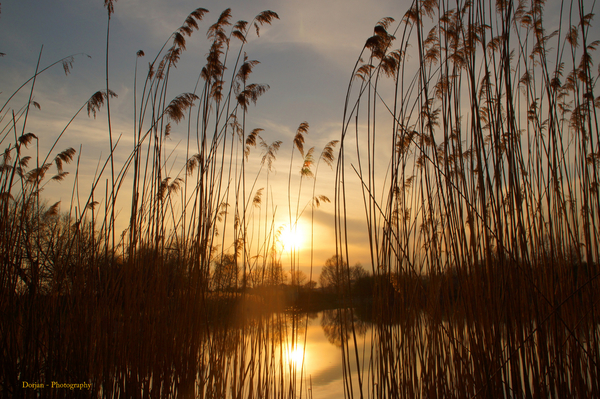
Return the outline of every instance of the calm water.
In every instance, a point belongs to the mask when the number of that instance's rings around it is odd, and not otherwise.
[[[153,378],[163,378],[156,385],[162,390],[166,386],[175,397],[214,397],[233,398],[244,397],[311,398],[320,399],[351,397],[360,398],[361,390],[365,398],[386,397],[473,397],[484,391],[484,396],[491,398],[526,397],[521,393],[530,392],[538,397],[599,397],[591,394],[597,392],[596,363],[600,327],[596,325],[591,330],[581,329],[574,340],[574,328],[556,329],[549,323],[522,323],[522,328],[510,330],[508,323],[488,324],[458,319],[452,321],[437,319],[426,313],[414,313],[414,317],[395,322],[371,324],[372,316],[359,310],[327,310],[313,313],[283,312],[251,314],[251,308],[242,306],[235,317],[220,317],[221,323],[192,343],[197,346],[174,361],[172,373],[167,374],[159,361],[154,367],[125,375],[122,379],[130,386],[141,378],[141,392],[153,388]]]
[[[296,361],[301,364],[301,349],[304,348],[304,368],[302,372],[302,397],[315,398],[323,399],[344,397],[344,389],[342,360],[343,356],[340,337],[343,329],[340,320],[340,310],[326,310],[304,316],[302,322],[307,323],[306,336],[306,343],[300,344]],[[367,323],[359,321],[355,317],[358,349],[362,361],[364,357],[364,348],[370,346],[371,334],[371,328]],[[358,392],[358,377],[355,365],[355,353],[352,348],[352,357],[350,362],[353,374],[354,394]],[[367,353],[366,359],[370,358]]]
[[[404,397],[412,397],[419,392],[426,397],[430,386],[436,386],[436,396],[443,397],[450,393],[454,395],[459,393],[460,386],[457,382],[478,372],[477,360],[483,356],[491,360],[495,346],[483,344],[484,352],[470,352],[473,348],[478,349],[479,341],[469,342],[477,326],[461,324],[454,326],[445,321],[438,325],[423,314],[412,327],[405,330],[396,325],[391,328],[395,333],[396,342],[401,342],[405,344],[399,352],[396,347],[373,345],[379,330],[354,314],[354,330],[356,334],[356,351],[350,328],[344,330],[344,321],[350,327],[349,310],[327,310],[316,313],[300,316],[299,329],[306,322],[306,335],[298,334],[297,353],[290,356],[298,367],[298,375],[302,380],[302,393],[298,388],[296,397],[322,399],[346,397],[343,392],[352,389],[354,397],[360,397],[359,378],[356,365],[358,355],[365,397],[377,397],[382,382],[386,384],[383,389],[389,389],[389,381],[380,379],[373,381],[373,368],[377,369],[379,352],[383,361],[395,360],[410,366],[395,370],[392,379],[403,388],[411,387],[417,391],[400,391]],[[495,366],[495,376],[501,383],[491,392],[491,397],[513,397],[514,390],[538,392],[560,391],[556,382],[546,377],[551,384],[547,391],[536,382],[534,375],[536,366],[547,376],[552,369],[561,374],[552,378],[565,381],[564,392],[594,392],[591,369],[586,356],[565,354],[561,361],[561,369],[554,360],[545,365],[546,359],[558,359],[563,350],[557,350],[551,345],[553,335],[538,333],[541,329],[534,326],[535,338],[519,346],[529,360],[525,363],[514,348],[510,347],[505,326],[497,326],[498,347],[502,349],[501,358],[502,363]],[[349,360],[345,363],[351,370],[352,387],[344,387],[343,357]],[[581,335],[579,342],[588,354],[597,353],[598,348],[590,347]],[[436,384],[442,385],[445,380],[448,392],[439,392]],[[478,386],[465,384],[469,393],[477,392]],[[599,336],[600,327],[596,326],[588,337]],[[341,344],[344,335],[349,346],[345,353]],[[435,335],[436,325],[443,334]],[[575,385],[576,379],[582,379],[579,386]],[[541,340],[550,344],[541,346]],[[304,349],[304,362],[302,363],[302,349]],[[466,338],[459,337],[461,330]],[[303,364],[302,373],[299,367]]]

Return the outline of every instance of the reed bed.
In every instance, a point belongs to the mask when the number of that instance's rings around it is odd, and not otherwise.
[[[399,23],[384,17],[375,28],[353,70],[344,111],[335,188],[337,267],[344,267],[351,285],[347,216],[358,210],[349,197],[362,196],[375,285],[371,331],[358,319],[351,287],[337,287],[345,308],[330,311],[327,337],[340,347],[346,397],[599,397],[599,192],[600,140],[597,112],[600,102],[593,89],[600,73],[593,68],[597,43],[591,36],[592,9],[580,2],[457,2],[415,1]],[[248,126],[250,108],[270,87],[250,80],[258,62],[246,55],[248,37],[279,18],[273,11],[262,12],[251,21],[232,22],[231,10],[224,10],[207,29],[207,57],[192,91],[174,96],[168,84],[191,36],[203,25],[207,9],[194,9],[143,70],[136,65],[133,129],[129,138],[114,136],[111,122],[110,19],[115,2],[107,0],[106,86],[89,97],[51,145],[28,131],[36,82],[48,68],[62,65],[67,74],[76,58],[70,56],[46,67],[38,64],[34,76],[14,93],[29,90],[27,104],[13,109],[11,95],[0,110],[0,142],[5,148],[0,165],[0,340],[0,393],[10,397],[64,397],[66,390],[22,389],[23,382],[49,385],[53,382],[90,383],[90,389],[67,393],[84,397],[308,397],[304,364],[292,361],[290,353],[303,345],[308,317],[278,306],[291,291],[275,290],[289,270],[283,263],[271,175],[282,141],[264,142],[261,127]],[[288,228],[293,229],[304,214],[330,199],[305,186],[319,171],[320,161],[332,166],[337,142],[328,143],[317,159],[314,148],[304,148],[310,125],[302,122],[292,140],[287,189]],[[80,150],[60,147],[62,135],[83,112],[108,118],[107,139],[111,149],[92,182],[80,181]],[[70,203],[45,203],[43,187],[58,183],[75,170]],[[175,127],[186,131],[185,162],[174,162],[169,137]],[[289,267],[293,287],[299,285],[299,254],[292,248]],[[368,349],[357,341],[370,332]],[[128,209],[125,223],[117,209]],[[546,30],[549,7],[552,33]]]
[[[114,1],[106,1],[107,19],[106,87],[91,95],[51,145],[26,130],[31,108],[40,106],[32,100],[36,82],[48,68],[62,65],[67,73],[76,59],[70,56],[47,67],[38,66],[33,77],[16,91],[29,90],[29,102],[19,109],[12,108],[12,95],[0,110],[3,152],[0,175],[0,307],[1,311],[0,392],[9,397],[61,397],[66,394],[84,397],[180,398],[282,398],[303,396],[302,366],[291,361],[289,353],[305,339],[303,324],[297,313],[272,305],[286,302],[271,287],[281,284],[285,275],[270,176],[282,141],[264,142],[261,128],[247,126],[249,108],[270,88],[267,84],[251,82],[251,72],[259,64],[245,53],[248,38],[279,18],[275,11],[263,11],[251,21],[232,21],[231,9],[224,10],[207,29],[207,57],[192,91],[173,96],[168,84],[191,36],[203,25],[207,10],[199,8],[190,13],[144,70],[136,64],[133,130],[130,138],[114,136],[109,101],[117,95],[111,89],[109,68],[110,18],[115,11]],[[55,150],[72,121],[85,111],[92,117],[108,116],[109,156],[102,161],[92,182],[79,180],[80,159],[76,149]],[[328,199],[314,194],[308,205],[300,202],[300,192],[320,160],[331,164],[334,143],[328,143],[319,159],[303,147],[310,126],[304,121],[294,137],[287,191],[298,190],[297,204],[290,202],[289,225],[296,224],[304,211]],[[76,170],[70,203],[46,204],[42,191],[45,185],[65,179],[68,171]],[[185,162],[174,163],[169,137],[175,127],[186,132]],[[69,391],[50,389],[52,382],[89,383],[90,389]],[[22,382],[44,384],[45,388],[23,389]],[[298,264],[292,261],[290,272],[297,272]],[[136,60],[147,56],[140,50]]]
[[[598,189],[600,137],[597,112],[600,100],[595,90],[598,40],[592,34],[593,5],[578,1],[569,2],[519,1],[478,2],[415,0],[398,24],[391,18],[382,19],[366,42],[352,74],[345,106],[335,196],[337,251],[346,265],[351,264],[346,216],[357,210],[348,199],[361,195],[374,274],[380,282],[376,287],[372,344],[366,362],[360,359],[355,330],[341,337],[346,370],[358,368],[357,380],[345,383],[347,397],[425,397],[464,398],[597,397],[599,393],[599,298],[600,200]]]

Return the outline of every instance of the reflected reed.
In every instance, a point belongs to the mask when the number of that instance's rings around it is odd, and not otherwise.
[[[361,195],[375,280],[374,333],[370,360],[363,364],[357,351],[356,327],[343,343],[344,353],[360,371],[357,376],[347,373],[348,379],[358,379],[359,393],[347,382],[347,397],[466,398],[595,397],[600,394],[598,367],[600,358],[599,301],[600,201],[598,186],[600,138],[597,109],[600,101],[595,90],[598,42],[592,36],[593,7],[580,2],[509,1],[467,2],[416,0],[398,24],[391,18],[382,18],[366,42],[349,85],[345,108],[335,196],[337,252],[348,266],[352,261],[346,215],[356,211],[352,198]],[[358,191],[349,182],[357,181]]]

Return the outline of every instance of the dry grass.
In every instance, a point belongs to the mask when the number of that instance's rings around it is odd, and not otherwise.
[[[194,91],[172,97],[168,89],[169,78],[186,49],[186,42],[201,25],[207,11],[200,8],[190,14],[151,61],[140,85],[136,68],[133,150],[119,166],[115,153],[120,143],[110,129],[110,98],[115,96],[110,87],[107,56],[106,87],[92,95],[66,126],[85,109],[91,117],[106,112],[109,118],[108,139],[112,149],[87,193],[80,192],[85,183],[76,176],[70,203],[46,205],[40,191],[51,180],[62,180],[70,167],[78,177],[78,152],[70,148],[55,154],[61,132],[46,156],[39,154],[42,147],[34,134],[24,134],[32,101],[19,110],[11,110],[12,95],[2,109],[2,144],[7,147],[1,159],[0,182],[0,290],[1,321],[0,392],[10,397],[61,396],[57,390],[23,390],[21,381],[49,384],[53,381],[92,383],[91,391],[78,393],[90,397],[291,397],[301,390],[298,367],[291,362],[287,348],[296,346],[304,334],[298,314],[264,306],[265,297],[248,294],[249,287],[276,285],[284,278],[269,179],[281,141],[266,144],[260,135],[262,129],[245,126],[250,103],[256,103],[269,86],[250,82],[252,70],[259,63],[246,57],[246,39],[279,17],[272,11],[262,12],[251,21],[232,22],[231,10],[225,10],[207,30],[208,44],[207,58]],[[167,141],[174,125],[187,126],[186,161],[180,166],[171,162]],[[125,190],[131,190],[127,228],[121,235],[117,230],[116,209]],[[290,186],[298,168],[306,177],[312,165],[291,160]],[[32,98],[36,81],[47,68],[37,68],[35,76],[18,90],[29,88]],[[111,13],[115,12],[113,1],[108,1],[107,55]],[[72,56],[50,66],[64,64],[66,73],[73,66]],[[331,163],[331,143],[324,157]],[[261,166],[248,172],[248,164]],[[280,297],[266,299],[281,304]]]
[[[344,214],[349,211],[349,180],[357,177],[362,189],[374,274],[387,280],[402,276],[395,288],[403,300],[389,303],[391,284],[380,285],[370,362],[364,366],[355,350],[356,338],[351,333],[343,348],[360,369],[361,397],[586,397],[598,397],[599,328],[598,294],[599,231],[598,154],[600,142],[597,111],[600,101],[594,89],[599,74],[593,67],[597,43],[590,33],[591,9],[582,2],[443,2],[415,1],[397,26],[391,18],[381,20],[366,43],[348,91],[342,134],[342,153],[339,158],[336,198],[338,252],[350,263]],[[544,6],[561,20],[555,32],[545,30]]]

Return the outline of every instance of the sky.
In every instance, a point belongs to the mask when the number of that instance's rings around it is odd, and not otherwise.
[[[352,71],[365,42],[373,33],[373,27],[385,16],[399,21],[410,6],[410,0],[342,1],[234,1],[230,2],[178,0],[117,0],[110,24],[109,71],[111,89],[119,95],[111,101],[111,118],[115,136],[122,134],[125,148],[133,130],[134,78],[137,52],[142,49],[146,55],[139,59],[138,73],[142,75],[172,32],[179,28],[189,13],[199,7],[209,9],[198,29],[187,41],[187,49],[170,78],[168,98],[192,91],[209,50],[205,31],[225,8],[232,8],[232,21],[251,20],[263,10],[274,10],[281,18],[261,28],[260,37],[252,33],[245,48],[249,58],[260,61],[251,75],[251,81],[269,85],[270,89],[249,109],[248,128],[263,128],[261,135],[268,144],[277,139],[283,141],[273,177],[281,189],[274,193],[278,203],[277,226],[287,222],[287,179],[293,136],[300,123],[306,121],[310,126],[306,147],[314,146],[316,155],[331,140],[340,139],[345,98]],[[42,151],[49,148],[77,111],[96,91],[105,89],[107,11],[102,0],[77,1],[73,0],[14,0],[0,2],[0,52],[6,54],[0,58],[0,104],[4,103],[19,86],[33,75],[39,58],[41,68],[69,55],[75,55],[71,70],[67,77],[60,64],[37,78],[33,98],[42,109],[31,109],[26,131],[37,134]],[[105,160],[109,150],[106,114],[104,108],[95,119],[83,111],[68,127],[55,150],[74,147],[80,157],[79,182],[92,181],[101,158]],[[360,182],[349,169],[345,187],[351,187],[347,220],[350,264],[361,263],[369,270],[371,265],[365,223],[361,213]],[[314,273],[315,281],[325,260],[335,254],[333,204],[325,204],[315,212]],[[60,200],[64,211],[71,198],[72,180],[48,184],[44,191],[50,203]],[[169,144],[178,163],[184,162],[186,129],[184,123],[174,127]],[[334,198],[334,171],[321,168],[317,179],[316,194]],[[553,1],[546,6],[545,19],[549,30],[557,28],[560,3]],[[301,246],[299,266],[308,274],[308,221],[304,220],[304,240]],[[16,110],[28,102],[29,86],[12,99],[10,106]],[[126,148],[114,157],[121,164],[130,152]],[[4,135],[9,119],[5,109],[1,126]],[[307,201],[293,197],[291,203],[302,202],[300,210]],[[379,142],[378,152],[391,151]],[[299,184],[299,175],[294,175],[293,188]],[[307,184],[302,195],[310,191],[312,184]],[[383,155],[379,161],[384,163],[390,158]],[[124,215],[128,212],[124,207],[117,210]],[[378,86],[382,93],[387,87]],[[595,27],[592,35],[598,37]]]
[[[409,6],[408,2],[380,0],[376,1],[234,1],[230,2],[175,0],[118,0],[110,27],[109,64],[110,87],[119,97],[110,102],[113,131],[127,135],[132,131],[133,85],[137,50],[143,50],[146,56],[139,60],[141,67],[152,60],[171,33],[179,27],[190,12],[199,7],[209,9],[198,30],[187,41],[187,49],[170,81],[170,97],[192,90],[208,50],[205,32],[225,8],[232,8],[233,20],[251,20],[262,10],[275,10],[280,19],[261,29],[260,37],[252,36],[246,48],[249,58],[261,61],[252,74],[252,82],[269,84],[270,88],[249,111],[249,125],[265,129],[262,135],[266,142],[283,140],[280,158],[289,159],[293,136],[300,122],[307,121],[310,126],[306,146],[315,146],[317,154],[328,141],[340,138],[343,105],[352,70],[366,39],[371,35],[378,20],[389,15],[399,20]],[[107,16],[103,1],[54,0],[1,1],[0,27],[1,51],[0,100],[3,104],[16,89],[34,74],[38,57],[42,67],[75,53],[71,71],[67,77],[60,65],[41,75],[36,82],[34,99],[42,109],[32,111],[26,130],[37,134],[42,148],[49,148],[70,119],[94,92],[105,88],[105,63]],[[101,111],[96,118],[88,117],[85,110],[72,122],[56,148],[74,147],[81,155],[79,172],[81,181],[93,178],[100,159],[105,159],[109,148],[106,125],[106,114]],[[325,204],[316,213],[315,265],[321,264],[335,253],[332,204]],[[349,237],[352,253],[350,263],[369,263],[366,235],[354,234]],[[49,184],[44,190],[49,201],[60,200],[63,205],[70,202],[71,186],[66,182]],[[333,199],[334,171],[322,169],[318,182],[317,193]],[[26,103],[29,89],[25,89],[10,102],[15,110]],[[180,149],[184,130],[174,127],[173,146]],[[283,162],[275,172],[287,177],[287,167]],[[357,219],[349,223],[359,226],[361,222]]]

